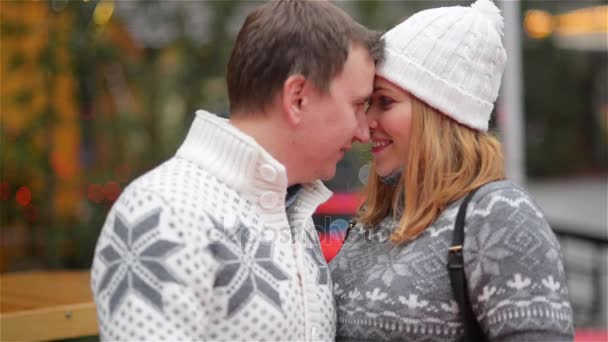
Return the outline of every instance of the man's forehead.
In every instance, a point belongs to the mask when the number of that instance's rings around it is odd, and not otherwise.
[[[350,52],[346,62],[342,70],[332,81],[338,87],[342,88],[342,92],[352,100],[363,100],[371,95],[373,91],[373,84],[375,69],[373,62],[367,51],[362,48],[353,48]]]
[[[363,100],[368,98],[372,95],[373,91],[373,81],[372,81],[368,83],[370,84],[361,84],[357,85],[355,93],[355,98],[358,99]]]
[[[336,92],[341,93],[349,99],[355,101],[364,100],[372,95],[373,91],[373,79],[368,80],[364,80],[363,77],[348,77],[341,79],[335,78],[337,79],[332,80],[332,84],[330,87],[330,93],[337,94]]]

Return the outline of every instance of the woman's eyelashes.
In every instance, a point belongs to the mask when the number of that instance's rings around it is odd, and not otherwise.
[[[379,102],[380,107],[384,109],[388,109],[388,107],[394,103],[394,100],[391,98],[387,96],[379,96],[378,102]]]
[[[380,110],[385,110],[389,109],[391,105],[395,102],[392,98],[384,95],[381,95],[371,98],[366,109],[366,113],[370,109],[375,106],[378,106]]]

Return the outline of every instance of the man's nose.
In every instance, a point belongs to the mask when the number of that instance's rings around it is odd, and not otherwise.
[[[359,120],[358,121],[358,125],[356,133],[354,137],[354,140],[362,143],[368,143],[370,140],[370,134],[368,124],[365,115],[361,115]]]

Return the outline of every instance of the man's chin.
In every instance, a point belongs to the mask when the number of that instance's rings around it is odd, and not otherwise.
[[[334,167],[330,170],[325,170],[325,172],[321,173],[320,177],[318,178],[324,181],[328,181],[334,178],[336,174],[336,167]]]

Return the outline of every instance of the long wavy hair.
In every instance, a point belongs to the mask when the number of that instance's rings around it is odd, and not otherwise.
[[[388,215],[392,215],[399,222],[393,231],[390,239],[393,244],[402,244],[414,239],[436,220],[439,215],[448,205],[464,196],[472,190],[484,184],[505,178],[504,169],[504,159],[501,144],[493,134],[474,130],[455,121],[413,96],[410,142],[408,154],[405,161],[404,171],[397,186],[384,185],[375,171],[375,165],[372,164],[367,184],[364,191],[365,202],[358,213],[358,221],[369,227],[374,227]]]

